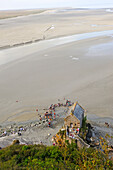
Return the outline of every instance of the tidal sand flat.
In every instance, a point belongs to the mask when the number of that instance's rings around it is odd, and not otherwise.
[[[22,47],[13,49],[9,49],[15,51],[15,56],[21,54],[25,57],[18,58],[18,59],[8,63],[0,66],[0,92],[1,96],[0,100],[0,104],[1,112],[0,110],[1,117],[0,122],[11,122],[27,120],[36,118],[37,114],[35,111],[35,108],[39,108],[39,110],[46,108],[52,103],[57,103],[58,99],[64,97],[69,98],[73,101],[79,101],[90,114],[95,114],[99,116],[108,117],[112,117],[113,111],[112,113],[113,108],[112,103],[113,98],[112,93],[113,69],[112,64],[113,66],[112,46],[113,42],[111,37],[98,37],[96,38],[83,40],[75,42],[57,46],[43,50],[40,50],[34,53],[33,49],[31,47],[32,54],[28,55],[24,55],[24,53],[18,53]],[[5,50],[1,53],[5,55]],[[77,60],[72,59],[77,57]],[[29,51],[29,45],[28,48]]]
[[[104,9],[100,10],[95,10],[65,11],[56,9],[46,11],[41,14],[37,14],[30,16],[26,16],[15,18],[0,20],[0,46],[9,45],[25,42],[42,38],[43,41],[29,44],[24,46],[6,49],[0,51],[0,123],[9,123],[21,121],[35,120],[37,116],[36,108],[38,108],[40,113],[52,103],[57,103],[59,98],[63,99],[64,97],[73,101],[80,101],[89,114],[105,117],[113,117],[113,108],[112,104],[113,98],[112,94],[113,86],[112,88],[113,80],[113,47],[113,41],[112,32],[93,37],[83,38],[83,33],[109,30],[113,30],[112,21],[113,14],[108,12]],[[61,36],[71,35],[73,34],[77,34],[81,35],[81,39],[69,41],[64,38],[61,44]],[[101,25],[101,26],[92,27],[92,24]],[[60,37],[56,39],[51,39],[54,37]],[[50,39],[52,40],[45,40]]]
[[[113,12],[109,12],[105,11],[108,9],[96,9],[92,10],[84,9],[79,10],[75,9],[50,9],[42,11],[34,10],[17,11],[15,12],[23,16],[15,17],[14,18],[15,11],[9,11],[11,12],[5,11],[1,11],[0,16],[2,19],[4,15],[9,16],[11,15],[8,13],[12,13],[13,18],[9,18],[3,19],[0,20],[0,47],[17,45],[19,44],[31,42],[36,42],[39,40],[48,39],[58,37],[71,35],[76,34],[101,31],[108,30],[113,30]]]
[[[41,9],[34,10],[30,9],[32,10],[29,9],[27,10],[4,10],[0,11],[0,19],[14,18],[17,17],[29,15],[41,13],[47,10]]]

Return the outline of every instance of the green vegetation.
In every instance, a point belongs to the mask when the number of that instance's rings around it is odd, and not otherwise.
[[[87,124],[87,117],[86,115],[83,119],[82,124],[82,128],[80,128],[80,132],[79,136],[85,141],[86,141],[86,135],[88,131]]]
[[[83,130],[87,130],[87,117],[86,115],[83,119],[82,124],[82,128]]]
[[[65,147],[61,147],[61,148],[54,146],[34,145],[12,145],[6,148],[0,150],[0,169],[4,170],[5,169],[32,169],[44,169],[44,170],[48,169],[50,170],[55,169],[55,170],[59,169],[63,170],[65,169],[69,170],[82,169],[112,169],[113,167],[113,163],[110,159],[109,161],[107,154],[92,148],[86,149],[78,150],[75,143],[71,143],[73,144],[67,144],[67,146]]]

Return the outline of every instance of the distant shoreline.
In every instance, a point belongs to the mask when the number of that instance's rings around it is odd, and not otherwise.
[[[29,10],[25,9],[27,10],[22,9],[24,10],[0,10],[1,13],[2,11],[2,14],[0,14],[0,20],[6,19],[19,17],[31,15],[35,14],[39,14],[46,11],[48,9],[36,9],[38,10],[34,9],[36,10],[28,9]]]
[[[18,17],[31,15],[38,14],[42,13],[49,10],[56,10],[56,9],[63,12],[63,11],[67,12],[66,11],[68,12],[71,11],[69,12],[74,11],[78,11],[93,10],[104,10],[102,9],[107,10],[113,10],[113,7],[107,7],[109,8],[102,7],[102,8],[100,7],[96,8],[98,7],[90,8],[91,7],[87,8],[85,7],[81,8],[83,7],[79,8],[72,8],[66,7],[68,8],[62,7],[58,7],[60,8],[44,8],[34,9],[36,8],[32,9],[14,9],[0,10],[1,13],[2,11],[2,14],[0,14],[0,20],[3,19],[15,18]]]

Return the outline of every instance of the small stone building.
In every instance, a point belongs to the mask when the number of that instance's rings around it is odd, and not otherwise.
[[[73,107],[72,111],[64,120],[64,127],[52,138],[52,142],[55,142],[52,144],[60,146],[65,146],[65,140],[68,140],[70,144],[73,141],[71,140],[75,141],[78,147],[78,148],[82,148],[84,147],[89,148],[90,146],[86,143],[84,142],[82,138],[80,138],[78,134],[79,134],[79,130],[82,126],[82,122],[84,117],[84,109],[77,103],[75,103]]]
[[[64,121],[64,125],[66,129],[68,135],[70,132],[70,134],[75,133],[77,133],[77,130],[82,127],[82,123],[84,116],[84,109],[77,103],[75,103],[73,109],[73,110],[70,114],[70,115],[65,118]]]

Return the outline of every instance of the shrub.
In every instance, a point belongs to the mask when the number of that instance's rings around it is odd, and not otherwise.
[[[68,169],[73,169],[71,170],[80,169],[112,169],[113,165],[113,161],[109,160],[108,155],[96,149],[92,148],[78,150],[75,144],[74,143],[70,144],[66,143],[68,144],[64,147],[58,148],[60,147],[54,146],[32,145],[27,145],[29,146],[23,145],[12,145],[9,147],[0,150],[0,168],[1,170],[6,169],[57,169],[55,170],[63,169],[61,170]]]

